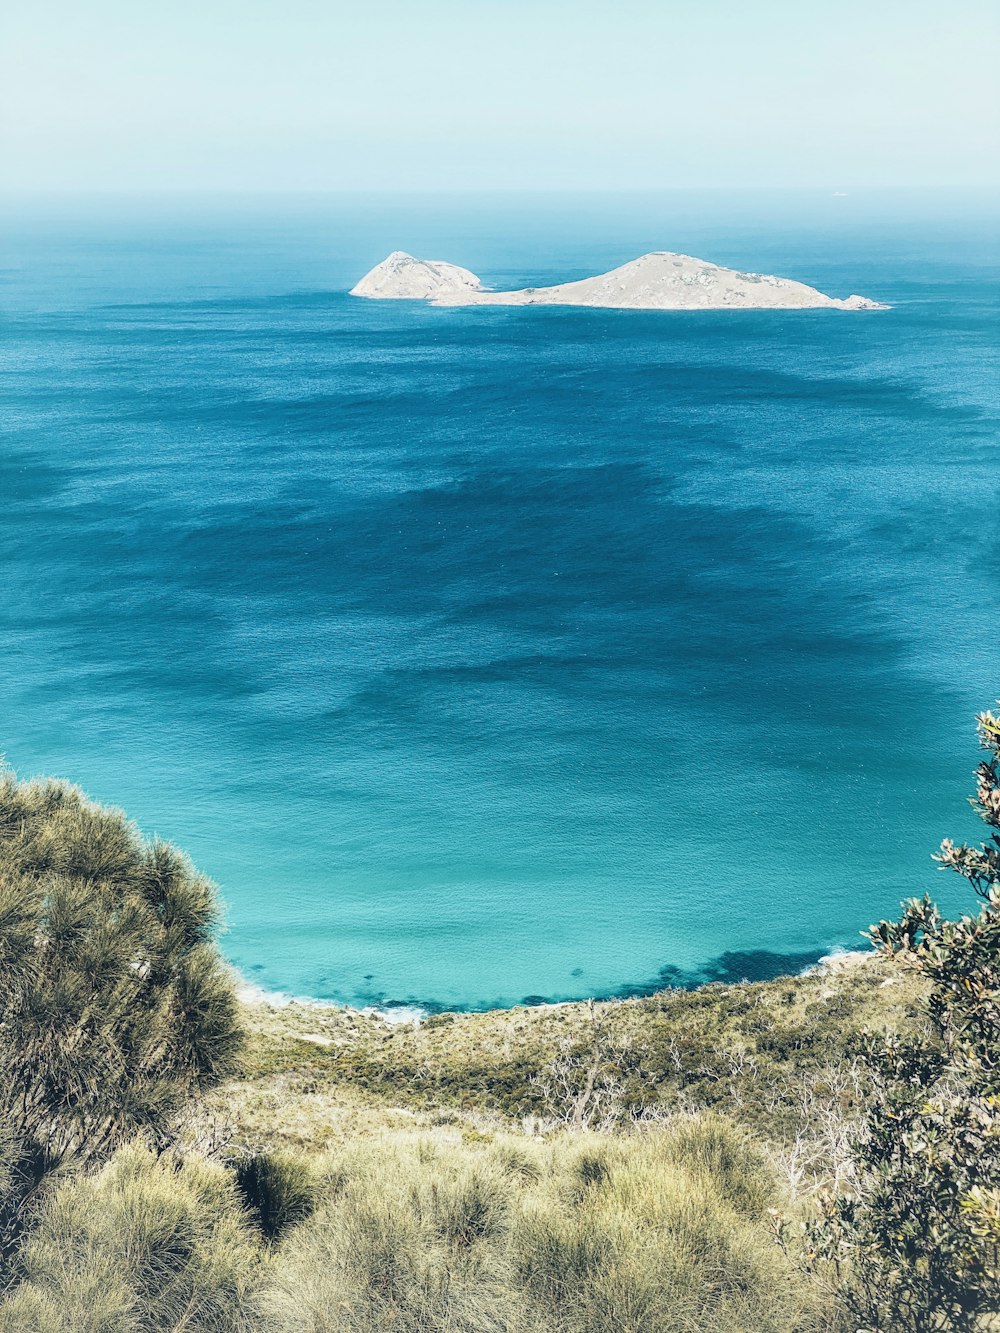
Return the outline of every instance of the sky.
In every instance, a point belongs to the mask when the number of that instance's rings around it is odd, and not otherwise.
[[[1000,183],[1000,6],[993,0],[497,0],[34,0],[6,5],[0,23],[0,181],[7,191],[553,189],[994,187]]]

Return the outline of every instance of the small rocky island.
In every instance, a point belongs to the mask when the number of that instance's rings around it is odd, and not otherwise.
[[[650,252],[602,275],[552,286],[497,292],[484,287],[477,276],[468,270],[443,261],[417,259],[403,251],[395,251],[369,272],[351,289],[351,295],[373,299],[423,299],[440,306],[491,305],[563,305],[605,308],[671,310],[830,308],[844,310],[887,309],[884,304],[855,294],[840,300],[792,279],[728,269],[698,258],[670,252]]]

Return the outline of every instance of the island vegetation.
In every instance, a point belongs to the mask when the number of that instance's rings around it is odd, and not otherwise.
[[[945,923],[928,900],[908,904],[900,921],[873,927],[871,954],[771,982],[714,985],[627,1000],[433,1016],[415,1027],[323,1005],[243,1003],[213,941],[217,910],[212,886],[172,847],[146,842],[120,812],[99,808],[65,783],[0,783],[0,963],[3,1132],[0,1138],[0,1328],[6,1333],[276,1332],[281,1333],[922,1333],[997,1329],[1000,1291],[1000,720],[984,713],[976,805],[991,831],[981,847],[942,845],[941,862],[966,877],[982,900],[978,914]]]

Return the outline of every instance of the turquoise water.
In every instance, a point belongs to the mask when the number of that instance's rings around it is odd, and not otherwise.
[[[223,887],[228,956],[263,988],[344,1001],[469,1006],[625,992],[667,980],[773,974],[857,941],[859,928],[928,888],[952,910],[968,900],[929,860],[942,835],[977,836],[965,798],[976,759],[972,715],[1000,694],[997,341],[1000,289],[996,211],[988,201],[691,195],[608,200],[543,198],[35,201],[10,208],[2,232],[3,442],[0,457],[0,747],[19,774],[60,774],[184,847]],[[892,302],[892,311],[671,314],[550,309],[446,310],[348,299],[345,289],[393,247],[452,260],[503,286],[562,281],[602,270],[652,248],[668,248]]]

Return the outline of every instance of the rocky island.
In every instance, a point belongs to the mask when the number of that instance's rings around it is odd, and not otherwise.
[[[887,309],[885,305],[857,294],[838,299],[792,279],[728,269],[698,258],[670,252],[651,252],[601,275],[551,286],[508,291],[490,291],[471,271],[443,261],[417,259],[403,251],[395,251],[358,281],[349,294],[372,299],[423,299],[440,306],[477,305],[564,305],[606,308],[668,310],[711,309],[791,309],[824,308],[847,310]]]

